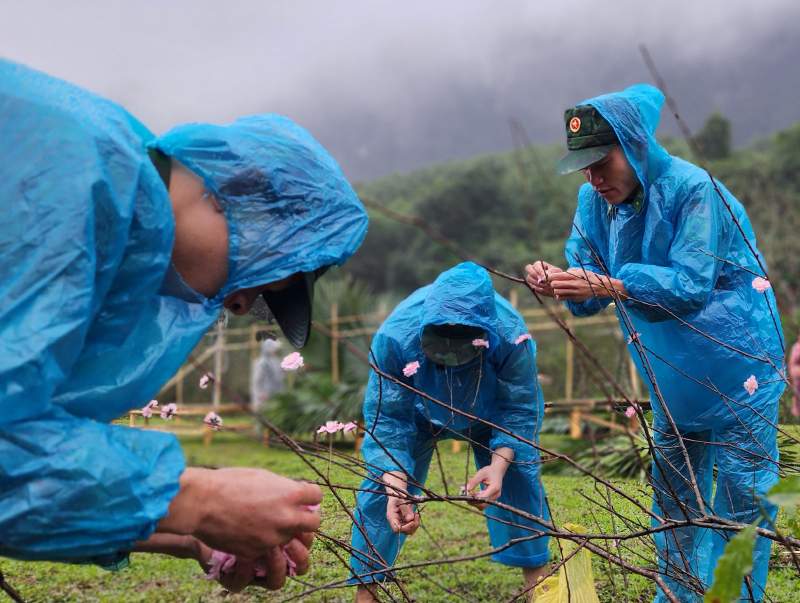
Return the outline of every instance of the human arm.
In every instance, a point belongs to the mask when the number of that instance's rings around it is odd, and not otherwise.
[[[189,468],[181,478],[180,490],[170,504],[169,513],[158,525],[157,531],[194,536],[212,548],[245,558],[255,559],[274,547],[288,543],[296,532],[313,532],[319,527],[320,515],[306,507],[319,504],[322,499],[321,489],[316,485],[286,478],[261,469],[235,468],[214,470]]]
[[[393,532],[408,535],[413,535],[420,525],[418,513],[414,511],[413,503],[405,502],[407,494],[407,478],[401,471],[388,472],[383,475],[383,480],[386,485],[387,499],[387,509],[386,514],[387,520],[392,528]]]
[[[470,493],[481,484],[485,487],[475,494],[475,498],[493,501],[497,500],[501,495],[503,479],[509,465],[514,459],[514,451],[508,447],[500,447],[493,451],[491,463],[477,471],[465,486],[465,492]],[[472,500],[467,503],[481,510],[488,508],[488,503]]]
[[[285,583],[287,571],[287,561],[279,546],[275,547],[256,561],[247,559],[236,559],[234,566],[226,571],[209,574],[223,586],[232,592],[239,592],[249,585],[274,590],[281,588]],[[153,553],[167,555],[177,558],[196,560],[206,575],[212,570],[212,555],[215,551],[192,536],[187,536],[165,533],[155,533],[145,541],[137,542],[132,552],[141,553]],[[287,556],[291,558],[295,566],[295,574],[300,575],[306,574],[310,566],[309,550],[313,541],[313,533],[299,533],[284,547]],[[255,571],[256,563],[261,570],[257,576]]]
[[[417,431],[415,419],[414,400],[415,394],[405,387],[379,375],[371,369],[363,408],[366,432],[361,452],[366,462],[368,471],[379,476],[385,473],[396,471],[407,476],[414,472],[414,462],[411,452]],[[379,332],[374,339],[372,346],[372,357],[381,371],[412,387],[415,385],[414,376],[408,377],[403,376],[404,356],[398,344],[394,340]]]

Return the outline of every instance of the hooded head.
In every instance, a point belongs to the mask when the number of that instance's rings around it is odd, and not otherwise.
[[[646,194],[651,183],[661,175],[668,165],[669,156],[665,150],[659,146],[655,138],[655,131],[658,125],[664,96],[657,88],[646,84],[638,84],[621,92],[604,95],[586,100],[567,112],[568,114],[581,113],[580,107],[592,106],[601,117],[585,124],[581,121],[567,120],[568,138],[573,130],[578,134],[582,134],[582,129],[593,128],[603,134],[606,123],[612,128],[615,136],[608,134],[608,142],[599,135],[595,136],[597,149],[621,144],[626,157],[636,172]]]
[[[201,178],[207,190],[213,194],[226,213],[229,235],[228,278],[221,290],[211,301],[221,307],[225,296],[234,291],[281,280],[296,273],[304,273],[304,296],[310,296],[314,277],[327,266],[343,264],[361,244],[367,228],[367,214],[333,158],[303,129],[284,117],[268,114],[244,118],[226,126],[207,124],[186,124],[176,127],[152,142],[151,146],[176,159]],[[298,322],[296,316],[286,313],[286,321]],[[305,342],[305,337],[293,337],[292,343]]]
[[[472,262],[465,262],[441,274],[429,288],[421,310],[419,338],[424,352],[433,362],[450,366],[463,365],[477,357],[480,348],[472,345],[473,339],[487,339],[492,350],[497,342],[497,315],[494,290],[488,272]]]

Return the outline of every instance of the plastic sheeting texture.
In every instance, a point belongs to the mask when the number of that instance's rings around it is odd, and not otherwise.
[[[221,310],[224,295],[238,288],[264,283],[329,264],[340,265],[358,248],[367,228],[367,214],[331,157],[303,130],[285,118],[270,115],[254,116],[227,126],[185,125],[157,139],[121,107],[75,86],[13,63],[0,60],[0,273],[0,547],[0,555],[25,559],[86,559],[131,547],[136,539],[146,538],[166,512],[185,464],[174,436],[107,425],[108,421],[148,401],[183,362]],[[156,145],[197,171],[226,208],[231,237],[229,278],[220,294],[209,300],[188,289],[169,265],[174,229],[168,193],[147,155],[146,144]]]

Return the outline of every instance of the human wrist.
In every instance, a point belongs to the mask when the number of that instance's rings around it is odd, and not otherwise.
[[[627,301],[628,297],[626,288],[622,280],[605,276],[604,277],[604,292],[603,297],[615,299],[619,298],[622,301]]]
[[[180,490],[170,503],[167,516],[161,520],[156,528],[156,532],[166,532],[188,536],[195,534],[203,523],[205,516],[208,515],[207,502],[215,499],[208,490],[215,477],[212,470],[193,468],[187,468],[180,478]]]
[[[382,477],[387,489],[390,489],[401,492],[406,492],[407,481],[404,475],[399,472],[393,471],[384,473]]]
[[[502,475],[504,475],[514,457],[514,451],[509,447],[500,447],[493,451],[491,463],[492,469],[497,471]]]

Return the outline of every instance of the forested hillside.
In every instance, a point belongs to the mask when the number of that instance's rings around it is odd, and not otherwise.
[[[488,155],[465,161],[436,165],[407,174],[393,175],[356,188],[360,195],[401,213],[424,218],[431,226],[492,267],[517,274],[526,263],[539,258],[564,265],[563,251],[575,211],[577,190],[584,180],[580,173],[559,177],[553,167],[564,151],[562,144],[498,154]],[[730,150],[730,123],[717,113],[711,116],[697,138],[708,158],[711,172],[745,205],[755,230],[759,249],[765,255],[773,284],[785,303],[783,311],[795,315],[800,299],[800,166],[800,124],[741,149]],[[414,227],[394,222],[372,210],[370,228],[363,246],[346,265],[345,270],[370,286],[374,292],[404,295],[430,282],[443,270],[460,260]],[[667,136],[661,142],[672,154],[693,160],[686,142]],[[505,291],[509,285],[497,282],[498,289]]]

